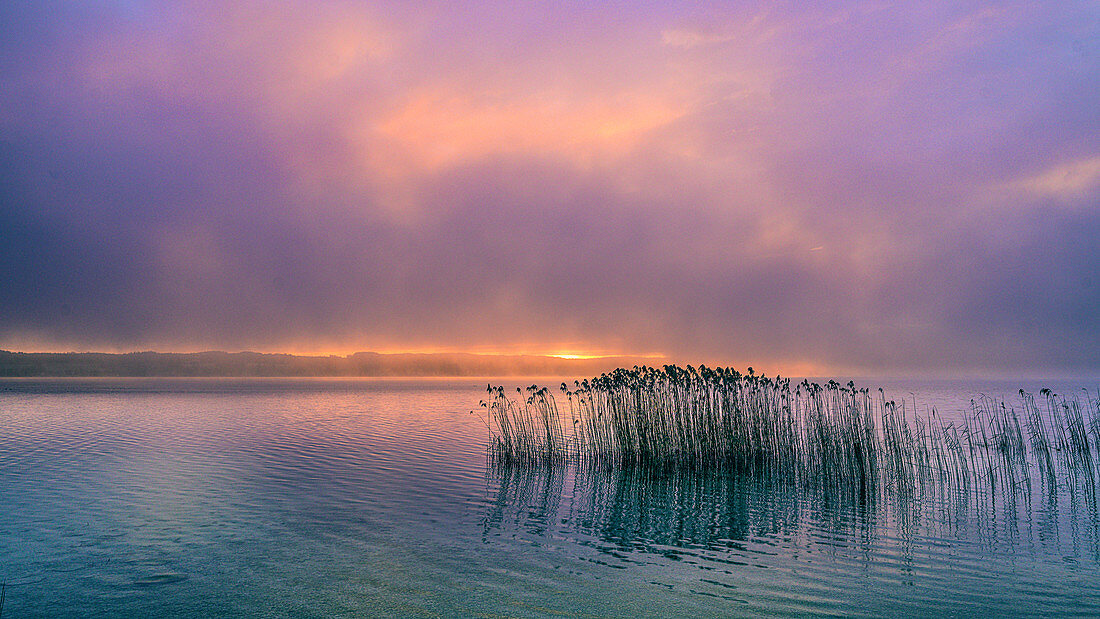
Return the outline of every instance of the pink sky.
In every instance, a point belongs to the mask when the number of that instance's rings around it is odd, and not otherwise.
[[[0,348],[15,350],[242,349],[309,352],[466,350],[488,352],[662,354],[683,361],[751,365],[773,371],[1100,372],[1100,8],[1093,2],[924,4],[903,10],[891,3],[466,3],[284,2],[194,2],[2,3],[0,10]]]

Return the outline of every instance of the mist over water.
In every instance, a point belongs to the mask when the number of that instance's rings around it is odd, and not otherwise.
[[[1082,482],[1011,495],[980,491],[963,496],[929,496],[897,490],[882,497],[786,485],[764,476],[640,467],[496,466],[487,459],[488,429],[473,411],[484,394],[485,379],[48,379],[0,381],[0,579],[8,582],[4,611],[14,616],[122,615],[323,616],[339,615],[684,616],[829,613],[881,615],[969,614],[1094,615],[1100,611],[1100,534],[1095,485]],[[1054,383],[893,381],[884,385],[890,395],[951,418],[965,414],[970,399],[984,393],[1017,405],[1016,389],[1050,387],[1060,394],[1097,386],[1095,379]],[[556,386],[558,379],[498,379],[492,384]]]

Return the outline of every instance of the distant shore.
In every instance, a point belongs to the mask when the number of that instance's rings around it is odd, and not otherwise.
[[[192,353],[136,352],[119,354],[90,352],[36,353],[0,351],[0,377],[386,377],[417,377],[594,375],[620,367],[629,367],[636,364],[661,364],[661,360],[621,356],[579,359],[534,355],[486,355],[466,353],[406,353],[394,354],[362,352],[344,356],[306,356],[270,353],[213,351]]]

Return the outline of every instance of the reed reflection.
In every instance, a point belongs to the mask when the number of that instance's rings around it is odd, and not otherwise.
[[[533,536],[582,535],[610,545],[617,550],[675,556],[675,549],[747,552],[746,542],[793,538],[805,535],[804,522],[819,523],[835,541],[855,546],[872,541],[880,513],[874,500],[858,488],[842,488],[836,485],[818,486],[813,494],[776,476],[742,474],[725,470],[637,465],[611,468],[595,465],[538,466],[497,461],[490,464],[489,480],[494,493],[483,521],[485,533],[516,529]]]
[[[751,474],[718,468],[659,466],[640,464],[610,467],[591,463],[537,464],[491,459],[489,467],[490,498],[483,520],[483,537],[520,534],[540,545],[563,540],[593,547],[629,563],[654,555],[676,560],[693,554],[724,563],[742,564],[754,552],[794,556],[807,549],[870,563],[886,555],[897,555],[901,564],[912,565],[920,556],[964,553],[1013,561],[1018,557],[1056,552],[1069,559],[1100,564],[1100,525],[1095,478],[1080,473],[1069,482],[1051,484],[1043,477],[1006,483],[995,480],[967,487],[945,487],[932,484],[899,484],[869,490],[865,485],[836,483],[829,476],[812,483],[794,483],[784,476],[764,473]]]

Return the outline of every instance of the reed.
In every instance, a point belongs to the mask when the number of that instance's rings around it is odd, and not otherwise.
[[[907,413],[905,403],[888,400],[885,393],[831,381],[823,384],[757,375],[750,367],[745,374],[732,369],[668,365],[658,368],[639,366],[560,386],[565,401],[561,408],[548,388],[533,385],[510,396],[502,387],[488,386],[489,399],[483,401],[491,436],[490,454],[495,461],[512,464],[573,462],[616,468],[628,465],[716,469],[826,487],[847,488],[870,498],[882,489],[957,497],[975,490],[1005,495],[1014,488],[1031,485],[1033,478],[1048,486],[1079,480],[1095,485],[1100,446],[1100,399],[1059,396],[1048,390],[1040,391],[1040,399],[1021,391],[1022,411],[988,398],[977,398],[964,421],[946,422],[934,410],[927,417]]]

